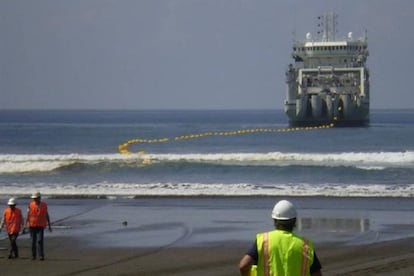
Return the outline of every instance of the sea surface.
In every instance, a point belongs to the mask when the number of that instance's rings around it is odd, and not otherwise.
[[[1,110],[0,115],[0,197],[25,196],[37,190],[48,197],[132,198],[147,196],[295,196],[402,198],[414,198],[414,110],[372,110],[370,127],[352,128],[289,128],[286,117],[281,110],[269,111],[176,111],[79,111]]]

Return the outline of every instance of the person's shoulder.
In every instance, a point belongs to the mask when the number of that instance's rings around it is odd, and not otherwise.
[[[260,232],[256,233],[256,240],[258,236],[259,237],[260,237],[264,235],[269,233],[270,232],[272,231],[262,231],[264,232]]]
[[[295,233],[293,233],[294,236],[306,242],[311,243],[313,244],[313,240],[308,238],[304,236],[299,235]]]

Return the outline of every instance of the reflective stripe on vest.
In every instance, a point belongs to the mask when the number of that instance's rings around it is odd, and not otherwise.
[[[40,227],[45,228],[47,224],[47,204],[44,202],[40,202],[39,206],[34,201],[30,203],[29,208],[29,215],[28,213],[29,219],[28,217],[30,227]]]
[[[302,263],[301,265],[302,271],[301,275],[305,276],[309,270],[310,267],[309,262],[310,257],[309,256],[310,251],[309,242],[308,240],[304,240],[303,242],[302,251]]]
[[[18,208],[14,208],[14,210],[13,211],[10,207],[4,210],[4,221],[6,226],[7,232],[7,233],[12,234],[18,233],[20,232],[23,218],[22,217],[21,210]]]
[[[264,275],[270,275],[270,264],[269,260],[270,256],[269,241],[269,234],[270,233],[266,232],[263,237],[263,259]]]
[[[314,251],[312,241],[307,241],[296,235],[290,232],[278,230],[274,230],[266,233],[259,233],[256,238],[257,242],[258,255],[257,276],[306,276],[310,275],[310,267],[313,262]]]

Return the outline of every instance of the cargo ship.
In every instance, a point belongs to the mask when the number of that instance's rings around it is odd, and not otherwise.
[[[292,52],[293,64],[289,64],[286,73],[287,90],[285,104],[285,110],[291,126],[312,126],[332,123],[337,126],[369,126],[370,93],[369,78],[369,70],[366,64],[368,55],[367,31],[362,37],[355,39],[351,31],[343,39],[337,39],[337,14],[330,12],[318,17],[318,31],[316,37],[307,32],[305,39],[300,41],[294,41]]]

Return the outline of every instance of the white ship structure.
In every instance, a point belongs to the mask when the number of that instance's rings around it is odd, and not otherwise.
[[[304,41],[294,41],[292,55],[295,64],[289,64],[286,74],[287,92],[285,103],[285,110],[291,126],[305,126],[331,123],[335,125],[354,126],[365,126],[369,124],[369,103],[370,97],[369,88],[369,70],[366,64],[367,58],[369,54],[368,49],[366,31],[363,37],[354,40],[352,32],[348,33],[347,38],[341,39],[336,38],[337,15],[333,13],[327,13],[318,18],[320,30],[315,38],[308,32]]]

